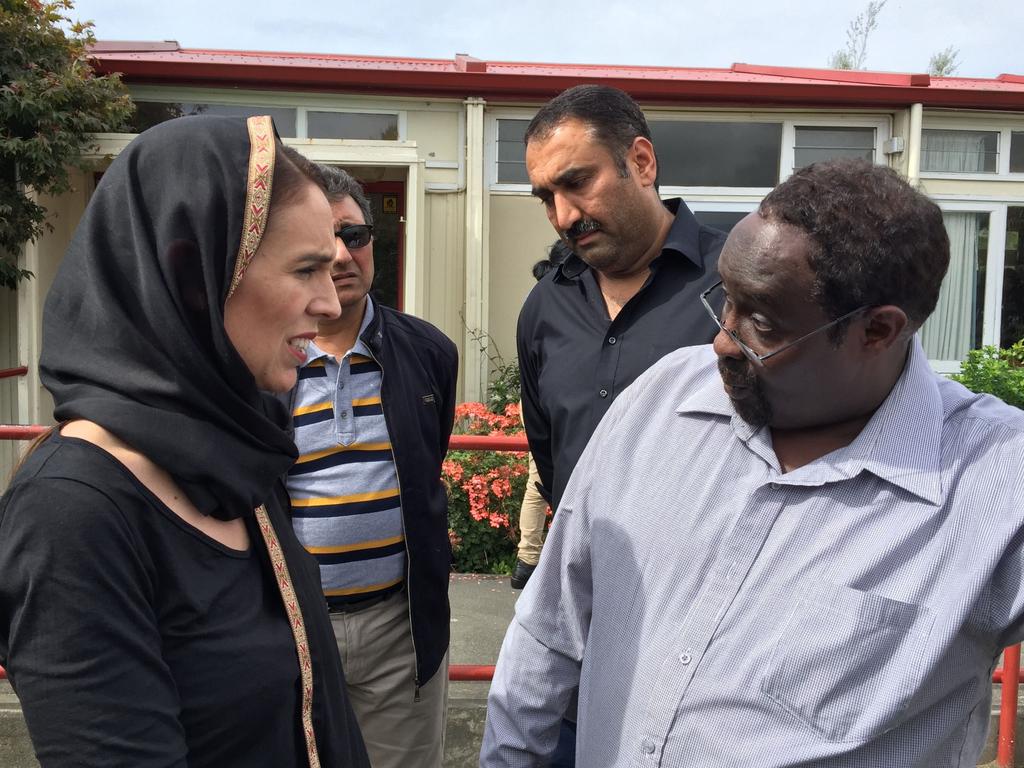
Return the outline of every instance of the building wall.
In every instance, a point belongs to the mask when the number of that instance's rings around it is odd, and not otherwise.
[[[443,331],[459,347],[460,361],[465,359],[464,309],[465,305],[465,263],[464,252],[465,230],[464,218],[465,200],[463,193],[427,194],[424,220],[426,251],[426,304],[423,316]],[[463,400],[462,376],[457,393],[458,401]]]
[[[556,234],[545,216],[543,208],[533,196],[490,194],[489,251],[490,255],[488,323],[493,343],[489,353],[492,357],[499,354],[506,364],[516,357],[515,331],[516,323],[522,304],[535,282],[530,270],[535,262],[546,257]]]

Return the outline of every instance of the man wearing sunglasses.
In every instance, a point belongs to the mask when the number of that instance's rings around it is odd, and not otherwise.
[[[455,344],[429,323],[375,302],[369,294],[374,275],[372,211],[359,183],[341,169],[320,165],[335,221],[336,251],[332,275],[342,310],[340,318],[321,324],[310,346],[290,402],[299,457],[287,479],[296,534],[319,563],[322,584],[342,658],[348,692],[374,768],[441,768],[447,686],[449,630],[448,580],[450,567],[446,492],[439,477],[453,423],[458,360]]]
[[[720,329],[712,346],[680,349],[649,369],[611,408],[576,466],[532,583],[518,603],[491,689],[481,766],[541,766],[555,743],[559,717],[573,687],[579,685],[579,763],[588,766],[756,766],[760,768],[878,768],[976,765],[990,717],[992,670],[1002,648],[1024,638],[1024,412],[935,375],[915,334],[936,307],[950,254],[940,209],[891,170],[862,161],[837,161],[804,167],[770,193],[731,233],[718,261],[722,282],[705,290],[698,302]]]

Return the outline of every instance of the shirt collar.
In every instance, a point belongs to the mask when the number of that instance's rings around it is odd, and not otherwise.
[[[936,379],[919,341],[915,335],[903,371],[887,397],[852,443],[786,475],[776,478],[779,482],[804,485],[815,485],[851,478],[864,470],[933,504],[939,504],[943,496],[940,469],[940,446],[943,421],[943,409]],[[746,444],[760,430],[741,420],[725,392],[715,364],[707,368],[711,374],[679,403],[677,413],[707,413],[729,418],[736,436]]]
[[[699,267],[703,267],[703,259],[700,248],[700,224],[681,198],[672,198],[661,202],[675,216],[659,256],[652,263],[652,268],[656,268],[656,262],[669,251],[687,258]],[[571,280],[577,278],[588,269],[588,264],[572,252],[557,268],[556,276]]]
[[[362,340],[362,336],[374,318],[375,312],[374,302],[368,293],[363,318],[356,339],[355,346],[348,352],[369,356],[370,352]],[[307,351],[307,358],[302,367],[306,366],[318,359],[325,357],[330,357],[329,353],[325,352],[316,345],[314,341],[311,341]]]

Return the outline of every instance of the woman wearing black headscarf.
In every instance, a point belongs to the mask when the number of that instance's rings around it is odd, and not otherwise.
[[[141,135],[116,159],[99,184],[54,281],[44,312],[41,376],[55,400],[56,429],[26,458],[0,504],[0,658],[18,695],[42,766],[368,766],[365,750],[344,692],[341,668],[315,566],[293,536],[280,479],[295,459],[284,410],[270,393],[289,390],[319,321],[340,312],[329,271],[334,249],[330,208],[302,156],[285,153],[268,118],[191,117],[168,122]]]

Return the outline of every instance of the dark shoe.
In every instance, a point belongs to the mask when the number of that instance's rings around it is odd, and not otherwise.
[[[517,559],[516,565],[510,580],[512,589],[523,589],[537,566],[527,564],[522,561]]]

